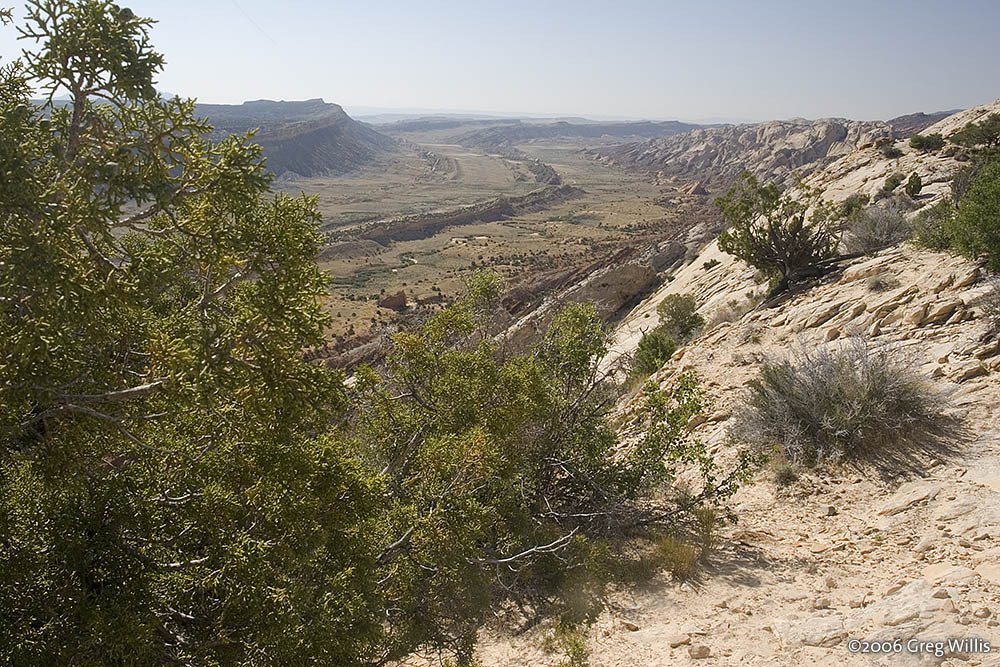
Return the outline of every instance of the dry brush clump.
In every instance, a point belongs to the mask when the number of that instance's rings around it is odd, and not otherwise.
[[[756,293],[752,290],[748,290],[742,297],[735,297],[730,299],[724,304],[716,309],[708,320],[705,329],[711,331],[721,324],[726,323],[738,322],[744,315],[754,309],[761,301],[765,295]]]
[[[883,463],[883,472],[914,463],[919,452],[946,451],[957,432],[955,421],[947,413],[947,396],[934,390],[909,362],[892,350],[859,338],[835,348],[803,349],[788,358],[764,362],[758,376],[750,382],[730,434],[737,440],[753,444],[763,450],[777,449],[787,461],[809,465],[830,461]]]
[[[982,297],[980,303],[985,317],[990,327],[989,334],[994,335],[1000,334],[1000,277],[992,277],[990,280],[990,286],[988,291]]]
[[[843,243],[847,253],[855,253],[872,254],[906,240],[912,235],[912,227],[900,211],[876,206],[860,212],[849,219],[846,225]]]

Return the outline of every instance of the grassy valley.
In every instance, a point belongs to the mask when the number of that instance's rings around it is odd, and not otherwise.
[[[580,138],[538,139],[497,153],[453,143],[470,131],[464,123],[456,127],[393,133],[400,143],[400,150],[376,164],[347,175],[278,179],[275,189],[294,194],[302,192],[317,195],[328,242],[320,255],[320,266],[332,276],[331,294],[326,305],[334,320],[331,334],[339,340],[336,353],[363,343],[409,319],[437,310],[460,294],[468,278],[477,270],[490,267],[508,278],[514,288],[534,285],[531,299],[536,301],[570,282],[576,271],[608,261],[626,247],[639,252],[664,241],[683,239],[688,229],[714,216],[704,195],[685,195],[681,188],[657,184],[649,175],[609,167],[589,158],[582,150],[592,143]],[[558,175],[559,186],[537,181],[539,163]],[[403,309],[395,298],[402,291],[410,307]]]

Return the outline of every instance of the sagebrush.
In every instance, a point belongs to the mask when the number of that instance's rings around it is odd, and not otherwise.
[[[843,242],[846,252],[870,254],[899,243],[909,238],[913,229],[900,211],[883,207],[871,207],[851,217],[847,223]]]
[[[735,438],[764,449],[777,447],[787,461],[811,465],[826,461],[903,459],[909,447],[931,444],[946,435],[951,421],[945,414],[947,399],[939,393],[904,359],[887,347],[874,345],[864,339],[855,339],[838,347],[801,350],[788,358],[768,361],[761,368],[758,376],[750,382],[731,431]]]

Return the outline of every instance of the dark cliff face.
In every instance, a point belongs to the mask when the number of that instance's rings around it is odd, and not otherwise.
[[[347,173],[365,166],[396,149],[396,141],[353,119],[338,105],[317,99],[297,102],[254,101],[238,105],[198,105],[197,114],[207,119],[214,126],[216,138],[257,129],[258,133],[255,139],[264,149],[268,169],[277,175],[293,174],[303,176],[336,175]]]

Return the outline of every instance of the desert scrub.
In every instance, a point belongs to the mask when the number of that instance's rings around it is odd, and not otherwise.
[[[704,324],[704,320],[697,311],[698,305],[694,297],[689,294],[672,294],[667,296],[657,305],[657,312],[659,316],[661,325],[668,334],[676,341],[682,344],[694,337]]]
[[[588,667],[589,663],[590,652],[586,645],[586,629],[579,626],[576,626],[562,630],[559,637],[562,651],[565,657],[559,664],[558,667]]]
[[[889,137],[882,137],[874,143],[876,148],[885,158],[894,159],[902,156],[903,154],[902,150],[895,146],[895,141]]]
[[[775,483],[781,487],[787,487],[798,481],[799,476],[795,466],[788,462],[781,462],[773,467],[773,474]]]
[[[711,331],[719,325],[723,323],[729,323],[738,321],[747,313],[754,309],[761,300],[763,296],[752,291],[747,291],[743,298],[730,298],[727,303],[715,310],[709,319],[705,329]]]
[[[561,618],[551,629],[544,633],[538,645],[541,650],[548,654],[562,654],[563,658],[556,667],[588,667],[589,663],[590,652],[586,645],[587,632],[588,628],[586,624],[569,622]]]
[[[869,277],[866,281],[866,288],[872,292],[879,293],[899,287],[900,283],[896,277],[886,272]]]
[[[992,277],[990,281],[989,291],[981,298],[980,304],[983,310],[983,314],[990,326],[990,334],[995,336],[1000,333],[1000,277]]]
[[[847,219],[851,219],[863,211],[870,202],[870,196],[860,193],[854,193],[841,202],[840,209],[840,217]]]
[[[638,384],[645,378],[661,369],[677,349],[677,343],[661,325],[643,334],[631,361],[630,378],[632,384]]]
[[[657,310],[659,321],[658,326],[644,333],[633,356],[630,371],[630,381],[633,385],[661,369],[680,345],[687,343],[704,326],[704,320],[697,312],[697,303],[691,295],[683,294],[667,295],[658,305]]]
[[[952,246],[966,256],[976,259],[985,259],[991,271],[1000,272],[1000,159],[992,159],[981,168],[961,197],[956,215],[952,222]]]
[[[921,177],[915,172],[910,175],[910,176],[905,185],[904,191],[910,198],[916,198],[919,194],[923,187],[923,183]]]
[[[905,176],[900,173],[893,173],[886,178],[886,180],[881,189],[876,195],[876,200],[891,197],[893,192],[904,182]]]
[[[830,349],[802,350],[788,358],[764,362],[758,376],[750,382],[731,432],[736,440],[752,444],[763,450],[777,448],[786,461],[798,464],[813,465],[825,461],[876,460],[903,461],[915,446],[936,444],[950,432],[951,420],[943,414],[947,401],[904,360],[884,346],[874,346],[864,339],[854,339],[839,347]]]
[[[877,207],[871,207],[853,216],[847,224],[846,233],[843,241],[846,252],[871,254],[901,242],[909,238],[912,232],[912,228],[900,211],[889,208]]]
[[[913,231],[912,240],[916,245],[934,250],[945,250],[951,247],[953,234],[951,230],[952,222],[955,216],[955,205],[950,201],[942,201],[929,208],[922,211],[913,219],[912,226]]]
[[[942,148],[946,142],[940,133],[932,133],[934,134],[923,135],[917,134],[910,137],[909,144],[915,149],[926,152],[933,152]]]
[[[673,536],[668,535],[657,540],[655,548],[655,558],[661,569],[668,570],[675,579],[690,579],[694,574],[703,551],[697,545]]]

